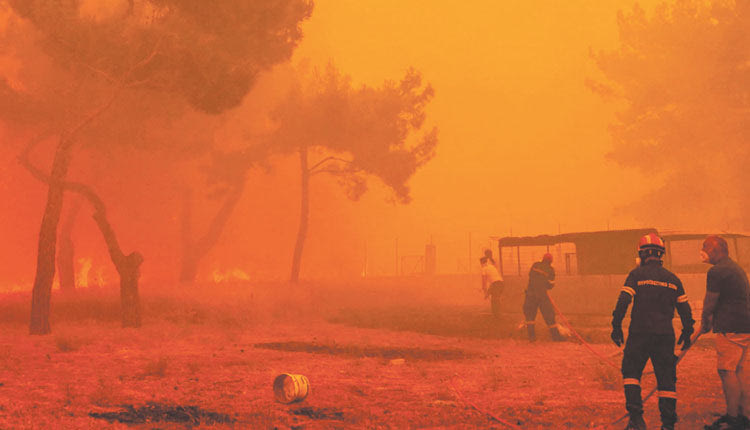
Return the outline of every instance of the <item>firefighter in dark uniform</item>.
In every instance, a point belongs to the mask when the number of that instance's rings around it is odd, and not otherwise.
[[[640,238],[639,251],[640,265],[630,272],[621,291],[613,314],[611,338],[618,347],[623,343],[624,337],[621,325],[629,304],[633,302],[630,325],[622,362],[622,369],[626,406],[630,419],[626,429],[645,429],[641,394],[640,379],[646,362],[650,359],[656,376],[662,426],[662,430],[672,430],[677,420],[676,409],[676,374],[675,337],[672,321],[676,307],[682,323],[682,333],[677,343],[683,345],[682,350],[689,349],[694,322],[686,294],[679,278],[662,266],[662,258],[665,252],[664,242],[658,235],[651,233]]]
[[[535,321],[538,309],[540,310],[545,321],[549,328],[552,340],[557,341],[562,341],[566,339],[561,335],[555,322],[555,312],[547,292],[550,289],[554,287],[555,277],[555,273],[554,269],[551,265],[553,256],[549,253],[545,253],[541,261],[535,262],[532,266],[529,273],[529,279],[523,308],[529,341],[533,342],[536,340],[535,325]]]

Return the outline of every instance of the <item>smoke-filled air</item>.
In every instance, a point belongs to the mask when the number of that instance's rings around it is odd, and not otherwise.
[[[750,193],[750,4],[742,0],[505,1],[305,0],[0,0],[0,361],[0,428],[28,429],[153,428],[343,429],[470,428],[553,429],[722,429],[750,428],[744,365],[750,334]]]

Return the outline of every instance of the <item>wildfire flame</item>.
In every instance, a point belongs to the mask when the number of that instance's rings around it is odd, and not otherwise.
[[[78,273],[76,277],[76,288],[87,288],[88,286],[89,273],[92,267],[92,258],[79,258],[78,262],[81,266]]]
[[[100,287],[105,285],[106,280],[104,274],[104,267],[101,266],[94,268],[92,258],[79,258],[78,263],[80,266],[76,278],[76,288]]]
[[[217,269],[213,269],[212,275],[213,281],[217,283],[223,282],[236,281],[240,280],[245,281],[250,280],[250,276],[245,272],[238,268],[234,268],[223,272]]]

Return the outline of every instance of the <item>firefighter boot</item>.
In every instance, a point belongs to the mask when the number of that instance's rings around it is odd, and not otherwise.
[[[550,332],[550,336],[553,341],[558,342],[565,341],[565,339],[561,334],[557,326],[558,325],[554,325],[549,327]]]
[[[626,402],[626,408],[630,417],[627,429],[638,430],[646,430],[646,425],[643,419],[643,411],[641,393],[641,387],[638,385],[633,385],[629,384],[624,387]]]
[[[647,430],[646,424],[642,416],[642,415],[631,415],[628,424],[625,430]]]
[[[660,397],[658,402],[661,418],[662,426],[662,430],[674,430],[674,427],[677,420],[676,409],[676,399],[670,398]]]
[[[744,427],[742,420],[738,417],[734,417],[727,415],[722,416],[710,425],[705,425],[704,428],[706,430],[742,430]]]
[[[535,327],[533,324],[527,324],[527,328],[528,338],[530,342],[535,342],[536,340]]]

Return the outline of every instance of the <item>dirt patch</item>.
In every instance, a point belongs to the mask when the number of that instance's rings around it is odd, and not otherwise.
[[[350,345],[340,345],[336,344],[330,345],[316,343],[296,342],[275,342],[273,343],[260,343],[253,345],[256,348],[295,352],[304,352],[356,358],[366,357],[390,359],[402,358],[411,360],[434,361],[463,359],[476,357],[478,355],[459,349],[433,349],[400,347],[402,348]]]
[[[312,419],[321,420],[343,420],[345,414],[341,411],[329,408],[323,408],[303,407],[289,411],[295,415],[308,417]]]
[[[401,306],[392,308],[365,307],[344,309],[332,313],[325,319],[331,323],[354,327],[420,333],[448,337],[486,339],[512,339],[525,340],[527,335],[524,327],[520,326],[526,318],[519,312],[502,312],[496,318],[490,314],[489,310],[474,306],[445,306],[434,308]],[[611,343],[609,323],[612,317],[608,315],[579,314],[567,316],[570,322],[587,342],[601,344]],[[537,333],[541,340],[548,339],[549,333],[544,327],[542,317],[537,317],[538,324],[541,328]]]
[[[326,318],[328,322],[355,327],[414,332],[442,336],[489,339],[509,338],[513,336],[517,322],[524,320],[521,315],[510,314],[502,315],[499,319],[491,316],[482,309],[475,307],[453,307],[443,306],[436,309],[427,309],[420,307],[398,306],[400,307],[371,307],[349,308],[336,311]]]
[[[225,414],[215,412],[207,411],[195,406],[166,405],[155,403],[148,403],[145,405],[137,408],[132,405],[120,405],[123,410],[110,412],[92,412],[88,415],[94,418],[106,420],[111,423],[115,421],[127,424],[140,424],[150,422],[169,422],[185,424],[191,426],[218,424],[229,424],[234,423],[235,419]]]

